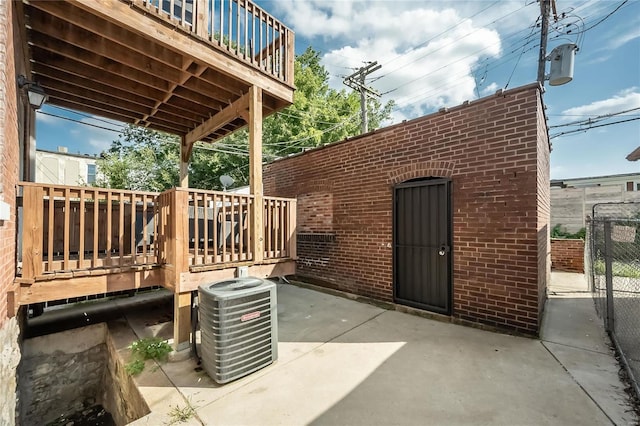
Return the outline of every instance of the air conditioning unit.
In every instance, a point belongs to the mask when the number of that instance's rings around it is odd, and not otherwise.
[[[277,312],[276,285],[269,281],[251,277],[243,277],[199,286],[199,307],[201,342],[201,358],[203,367],[213,380],[220,384],[226,383],[252,373],[273,363],[277,358]]]

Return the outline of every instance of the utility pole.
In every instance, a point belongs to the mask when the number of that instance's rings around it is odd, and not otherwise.
[[[539,0],[541,11],[541,29],[540,48],[538,66],[537,81],[544,87],[546,64],[548,32],[549,17],[551,5],[553,2],[554,18],[557,20],[555,0]]]
[[[379,93],[366,85],[366,76],[380,69],[382,65],[378,65],[377,61],[374,62],[368,62],[366,66],[360,68],[352,74],[346,77],[343,81],[344,84],[360,93],[361,101],[361,114],[362,118],[361,123],[361,133],[368,133],[367,100],[368,95],[380,97]]]

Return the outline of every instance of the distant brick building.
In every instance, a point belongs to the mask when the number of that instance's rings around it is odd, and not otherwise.
[[[532,334],[538,334],[550,271],[549,228],[549,141],[539,85],[535,84],[514,89],[456,107],[271,163],[264,170],[265,193],[298,198],[298,276],[323,285],[385,301],[392,301],[449,315],[454,318]]]

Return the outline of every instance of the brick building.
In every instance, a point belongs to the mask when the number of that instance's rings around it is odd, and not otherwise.
[[[453,108],[274,162],[265,167],[264,192],[298,199],[298,252],[297,275],[307,280],[340,290],[442,313],[452,318],[530,334],[538,334],[550,274],[549,233],[549,145],[540,87],[534,84],[507,91]]]
[[[18,90],[16,76],[26,73],[28,59],[23,49],[26,45],[26,40],[17,23],[16,1],[0,2],[0,199],[10,206],[9,219],[0,220],[0,345],[3,349],[2,361],[0,365],[0,392],[3,396],[0,400],[0,425],[13,425],[15,410],[16,367],[20,358],[18,339],[19,335],[18,320],[15,316],[13,300],[8,296],[13,289],[16,272],[16,184],[21,180],[28,180],[32,175],[32,170],[29,152],[35,148],[31,138],[35,124],[35,113],[30,107],[25,93]]]

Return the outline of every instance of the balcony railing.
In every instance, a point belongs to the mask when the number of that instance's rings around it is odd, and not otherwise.
[[[197,271],[198,267],[230,267],[236,265],[253,263],[257,257],[253,255],[254,239],[250,224],[255,206],[254,196],[234,193],[175,188],[162,193],[140,192],[98,188],[22,183],[22,227],[21,244],[22,278],[33,279],[49,275],[77,276],[120,271],[126,269],[165,266],[178,272]],[[264,260],[295,258],[295,225],[296,201],[291,199],[264,197],[263,202],[264,230],[256,236],[264,241]]]
[[[269,75],[292,86],[294,69],[294,33],[279,21],[249,0],[124,0],[160,18],[224,51]]]

